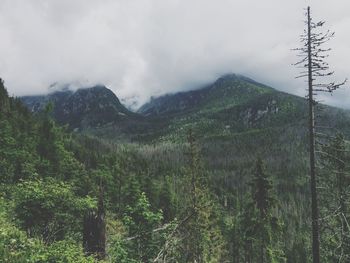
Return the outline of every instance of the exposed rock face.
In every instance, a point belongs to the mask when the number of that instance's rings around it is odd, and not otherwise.
[[[248,108],[240,113],[240,117],[245,125],[245,126],[249,127],[254,126],[255,122],[256,123],[263,118],[269,115],[277,114],[279,110],[277,103],[277,102],[274,98],[273,100],[267,101],[267,103],[260,106],[260,108]]]

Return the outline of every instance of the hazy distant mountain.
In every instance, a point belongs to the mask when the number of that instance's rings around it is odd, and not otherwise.
[[[41,96],[28,96],[20,98],[28,106],[31,111],[36,112],[43,110],[48,103],[52,101],[53,107],[53,116],[59,123],[68,125],[73,128],[80,128],[97,127],[103,125],[120,121],[136,115],[131,112],[122,105],[119,100],[113,92],[104,86],[100,85],[94,87],[78,89],[77,91],[73,91],[66,89],[60,91],[56,91],[50,94]]]
[[[60,124],[68,124],[71,128],[78,128],[82,131],[109,138],[131,138],[139,140],[150,140],[162,138],[162,140],[185,140],[187,129],[192,128],[199,137],[208,137],[233,136],[247,132],[289,128],[289,132],[296,136],[305,136],[305,129],[307,118],[307,103],[304,98],[281,92],[243,76],[232,74],[221,77],[211,84],[199,89],[171,94],[152,99],[144,105],[135,114],[124,107],[114,93],[104,86],[95,86],[90,88],[80,89],[74,92],[68,89],[57,91],[45,96],[32,96],[22,97],[23,102],[34,112],[41,111],[50,100],[54,104],[53,116]],[[347,132],[350,126],[350,112],[332,107],[321,105],[323,109],[318,122],[325,123],[329,126]]]
[[[146,115],[162,115],[171,114],[206,108],[214,106],[222,106],[226,107],[235,104],[241,103],[243,99],[251,99],[259,94],[273,91],[273,89],[243,76],[233,74],[229,74],[221,77],[211,84],[199,89],[172,94],[168,94],[163,96],[151,99],[151,101],[142,106],[138,111],[139,112]]]
[[[299,134],[305,127],[307,123],[307,101],[303,98],[282,92],[276,90],[272,88],[240,75],[231,74],[221,77],[212,84],[206,86],[201,89],[167,95],[152,99],[138,110],[139,113],[152,118],[161,118],[170,122],[164,132],[165,137],[183,136],[187,129],[191,127],[200,136],[217,136],[234,134],[261,129],[271,129],[274,127],[285,127],[293,126]],[[329,126],[347,130],[350,123],[350,112],[325,105],[320,105],[322,109],[318,122],[325,123]]]

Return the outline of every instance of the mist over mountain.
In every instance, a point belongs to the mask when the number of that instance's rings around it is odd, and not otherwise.
[[[0,75],[5,79],[10,94],[17,96],[32,95],[48,92],[47,87],[54,81],[69,83],[76,81],[86,83],[91,86],[101,83],[111,88],[121,100],[137,96],[139,107],[152,96],[188,90],[194,86],[214,81],[222,72],[235,72],[245,75],[286,92],[303,96],[305,87],[303,81],[294,80],[298,73],[291,64],[296,62],[295,54],[290,49],[298,47],[299,30],[303,25],[302,11],[305,6],[305,0],[282,2],[274,0],[256,2],[222,0],[221,4],[211,1],[176,1],[171,3],[142,0],[138,3],[113,1],[81,1],[55,0],[50,2],[30,0],[23,2],[15,0],[0,2],[0,14],[2,21],[0,28],[3,40],[0,44]],[[349,61],[348,12],[349,3],[344,0],[338,0],[337,4],[329,5],[327,1],[312,1],[315,15],[325,14],[324,18],[338,34],[332,42],[331,66],[337,73],[337,78],[342,79],[349,75],[346,61]],[[345,90],[331,97],[325,97],[327,103],[349,107],[342,99],[349,96],[349,92]]]
[[[67,85],[59,87],[60,88],[55,87],[53,92],[48,95],[34,96],[27,96],[20,98],[32,112],[37,112],[44,111],[48,103],[52,103],[53,108],[52,113],[54,118],[61,124],[67,124],[72,128],[81,128],[96,127],[107,124],[111,122],[121,121],[126,118],[134,116],[134,114],[124,107],[114,93],[104,86],[100,85],[87,88],[80,88],[76,90],[72,90],[72,85]]]
[[[124,106],[115,94],[103,85],[81,88],[74,90],[68,85],[57,86],[61,88],[47,95],[37,96],[27,96],[20,98],[32,112],[42,112],[50,101],[53,105],[53,116],[60,124],[68,124],[70,128],[89,132],[99,136],[112,138],[122,135],[123,138],[155,138],[159,137],[185,139],[185,133],[188,128],[194,129],[198,136],[225,135],[248,131],[252,129],[269,129],[293,125],[297,129],[304,130],[307,118],[307,104],[304,98],[282,92],[238,74],[227,74],[222,76],[215,81],[188,91],[169,94],[158,97],[153,97],[136,111],[131,107]],[[346,124],[349,120],[349,111],[339,109],[324,105],[320,105],[323,109],[321,117],[319,121],[333,127],[343,127],[343,132],[347,131]]]

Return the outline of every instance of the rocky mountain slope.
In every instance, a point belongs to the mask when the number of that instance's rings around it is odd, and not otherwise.
[[[21,97],[22,100],[32,112],[38,112],[44,110],[47,104],[51,102],[53,106],[53,116],[60,124],[67,124],[72,128],[86,129],[92,127],[94,128],[109,124],[109,123],[122,122],[130,118],[134,118],[135,114],[126,109],[120,102],[116,95],[110,90],[104,86],[99,85],[93,87],[81,89],[74,91],[67,89],[54,92],[48,95],[38,96],[31,96]]]

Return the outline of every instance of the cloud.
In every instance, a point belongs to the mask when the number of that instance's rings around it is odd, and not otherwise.
[[[350,74],[347,64],[350,59],[350,38],[347,32],[350,25],[349,9],[350,3],[344,0],[334,1],[330,4],[327,0],[308,1],[302,0],[291,1],[269,0],[261,1],[253,0],[76,0],[0,0],[0,75],[5,81],[10,93],[18,96],[48,92],[48,88],[53,82],[94,84],[99,83],[105,84],[126,101],[136,101],[138,106],[153,96],[193,88],[215,80],[220,75],[230,72],[242,74],[281,90],[300,95],[305,94],[305,83],[294,79],[298,71],[290,65],[297,60],[296,55],[290,49],[299,46],[298,37],[303,29],[303,8],[311,3],[315,19],[321,18],[327,21],[327,26],[336,31],[336,36],[331,43],[332,49],[330,63],[337,72],[337,78],[341,79]],[[342,91],[325,102],[350,108],[345,101],[350,97],[350,92]]]

